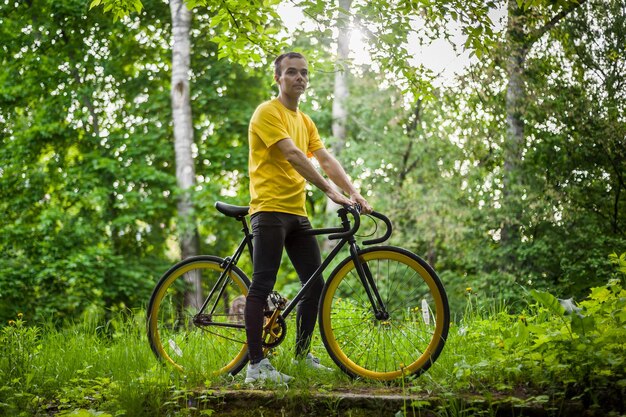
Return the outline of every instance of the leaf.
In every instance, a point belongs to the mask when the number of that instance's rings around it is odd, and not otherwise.
[[[143,5],[141,1],[142,0],[135,0],[133,3],[134,8],[137,13],[141,12],[142,8],[143,10]]]
[[[90,10],[95,7],[99,6],[101,4],[102,0],[93,0],[90,5],[89,10]]]
[[[564,317],[565,310],[561,304],[559,303],[558,299],[549,293],[545,292],[535,291],[537,290],[531,290],[531,296],[540,304],[556,315],[560,317]]]
[[[591,298],[600,302],[604,302],[608,300],[611,296],[611,292],[608,288],[604,287],[594,287],[596,288],[592,288],[590,298]]]
[[[576,315],[571,316],[571,327],[574,332],[580,335],[584,335],[589,332],[595,330],[595,321],[592,317],[588,317]]]

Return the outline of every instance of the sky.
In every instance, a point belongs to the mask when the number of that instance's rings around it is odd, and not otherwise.
[[[441,73],[442,82],[453,78],[455,73],[461,72],[470,61],[469,54],[460,54],[455,53],[452,46],[445,40],[438,40],[427,46],[421,47],[415,42],[411,42],[409,49],[413,54],[416,65],[424,64],[426,68],[430,69],[436,73]],[[288,32],[292,32],[304,22],[305,18],[301,11],[295,7],[292,3],[286,2],[282,2],[279,6],[278,10],[287,28]],[[353,30],[351,34],[351,57],[356,65],[370,62],[369,56],[366,50],[365,37],[357,30]],[[460,34],[452,38],[461,45],[464,39]]]
[[[464,52],[462,47],[466,38],[459,29],[453,27],[449,29],[452,34],[451,41],[457,45],[457,52],[447,40],[441,39],[435,40],[429,45],[419,46],[418,42],[409,42],[408,49],[413,55],[413,63],[416,67],[421,64],[439,75],[433,84],[450,84],[454,82],[454,76],[462,72],[472,61],[468,52]],[[278,9],[288,31],[292,32],[295,28],[306,24],[305,18],[301,11],[290,2],[282,2]],[[353,30],[351,37],[351,57],[356,65],[370,62],[364,41],[365,37],[357,30]],[[498,11],[491,15],[492,20],[497,24],[501,19],[503,11]]]

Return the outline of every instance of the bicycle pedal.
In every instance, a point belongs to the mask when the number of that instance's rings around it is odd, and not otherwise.
[[[276,310],[274,309],[283,310],[285,308],[288,300],[280,295],[278,292],[274,291],[268,296],[268,306],[270,310]]]

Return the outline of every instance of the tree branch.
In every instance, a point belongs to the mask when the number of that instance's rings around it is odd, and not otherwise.
[[[417,129],[418,122],[421,118],[421,106],[423,100],[419,99],[416,104],[415,109],[412,115],[413,117],[408,126],[407,127],[407,137],[410,138],[406,149],[402,156],[402,166],[400,171],[399,180],[399,184],[401,187],[407,176],[412,170],[416,168],[417,164],[419,161],[419,155],[409,164],[409,158],[411,157],[413,142],[411,139],[411,133],[416,131]]]
[[[548,22],[545,25],[530,32],[527,38],[528,40],[527,46],[531,45],[543,36],[543,35],[554,27],[571,12],[586,2],[588,0],[579,0],[579,3],[572,3],[567,7],[566,7],[557,14]]]

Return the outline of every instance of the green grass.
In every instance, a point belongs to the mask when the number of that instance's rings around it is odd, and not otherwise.
[[[273,351],[271,360],[280,371],[297,377],[288,387],[265,387],[286,398],[293,398],[294,403],[312,400],[314,393],[339,392],[399,393],[447,399],[444,406],[425,401],[406,405],[399,415],[420,415],[421,410],[429,410],[439,416],[490,415],[490,411],[473,410],[459,399],[477,395],[492,403],[511,396],[521,397],[523,401],[556,404],[567,399],[580,401],[588,408],[607,407],[607,399],[613,398],[613,410],[625,406],[616,399],[623,398],[625,388],[626,323],[626,293],[618,282],[612,282],[606,291],[596,289],[583,307],[586,316],[566,315],[548,294],[534,294],[536,299],[523,314],[509,314],[504,306],[486,311],[476,311],[469,291],[464,318],[452,325],[446,347],[438,360],[429,371],[419,377],[387,383],[351,379],[335,368],[316,333],[312,350],[327,365],[337,370],[330,373],[315,372],[293,363],[294,321],[288,322],[289,333],[283,344]],[[160,416],[209,415],[212,409],[202,408],[203,396],[216,389],[245,390],[242,373],[235,377],[212,377],[195,373],[182,374],[158,363],[150,350],[145,333],[145,313],[121,313],[104,323],[92,320],[61,327],[27,324],[19,317],[0,328],[0,416],[98,415],[103,416]],[[328,400],[327,409],[337,406]]]

